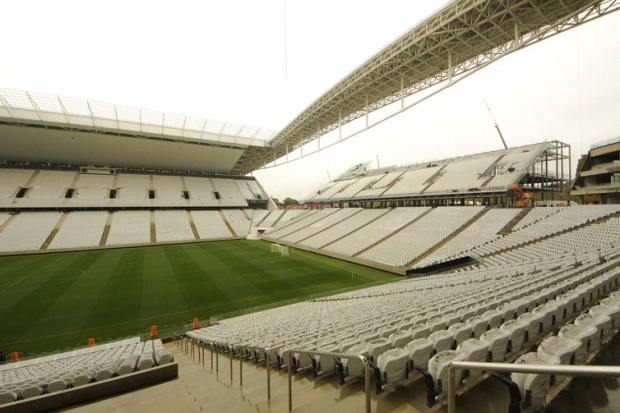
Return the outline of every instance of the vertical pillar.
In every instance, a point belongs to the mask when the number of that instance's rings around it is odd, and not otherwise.
[[[453,75],[452,58],[452,53],[450,49],[448,52],[448,81],[450,85],[452,82]]]
[[[290,350],[287,354],[288,381],[288,404],[289,410],[287,411],[291,412],[292,410],[292,356]]]
[[[569,155],[568,156],[569,174],[569,182],[572,182],[572,171],[571,167],[572,163],[571,156],[571,147],[572,146],[568,145],[568,151]]]
[[[456,378],[455,369],[451,367],[448,367],[448,407],[448,413],[455,413],[455,402],[456,384],[455,382]]]
[[[271,397],[270,372],[270,358],[269,351],[267,351],[266,354],[266,361],[267,381],[267,397],[269,401]],[[289,370],[290,368],[290,351],[289,353]]]
[[[404,88],[404,75],[401,73],[400,96],[401,94],[401,111],[404,110],[404,99],[405,95]]]
[[[519,33],[517,21],[515,21],[514,24],[514,39],[515,43],[518,43],[519,39]]]

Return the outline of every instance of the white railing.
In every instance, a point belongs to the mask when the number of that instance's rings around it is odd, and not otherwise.
[[[456,392],[456,370],[481,370],[485,371],[511,373],[509,372],[547,374],[551,375],[558,374],[572,376],[603,377],[620,377],[620,366],[604,366],[548,365],[521,364],[505,363],[475,362],[458,361],[452,361],[448,367],[448,413],[456,413],[456,406],[455,402]]]
[[[520,373],[535,373],[540,374],[611,378],[620,378],[620,366],[545,365],[462,361],[451,361],[448,367],[448,378],[447,399],[448,413],[456,413],[456,370],[478,370],[489,372],[509,373],[513,372]],[[309,350],[299,350],[291,348],[286,350],[287,356],[288,404],[288,411],[293,412],[293,390],[292,386],[293,366],[292,361],[293,353],[311,356],[322,356],[361,361],[364,368],[365,412],[371,413],[371,367],[367,359],[360,355],[331,352],[324,352]],[[205,347],[210,353],[210,369],[214,370],[213,353],[215,353],[215,371],[219,373],[219,351],[212,348],[206,343],[184,336],[176,336],[175,340],[178,346],[189,356],[193,358],[198,357],[198,363],[205,367]],[[270,348],[264,348],[267,374],[267,399],[271,400],[270,359]],[[233,361],[234,357],[231,347],[227,351],[230,364],[230,383],[233,384]],[[243,387],[243,357],[239,356],[239,385]]]
[[[292,413],[292,353],[311,355],[317,355],[351,360],[356,359],[361,361],[364,367],[365,393],[365,412],[370,413],[371,411],[370,371],[370,366],[367,359],[364,356],[332,352],[307,351],[301,350],[289,349],[287,357],[288,375],[288,411]]]

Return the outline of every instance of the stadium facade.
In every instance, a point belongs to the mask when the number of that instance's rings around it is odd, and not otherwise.
[[[578,173],[574,184],[571,190],[571,195],[579,197],[581,203],[594,204],[615,204],[620,203],[620,136],[616,138],[596,143],[592,145],[588,153],[583,155],[578,162],[577,169]]]

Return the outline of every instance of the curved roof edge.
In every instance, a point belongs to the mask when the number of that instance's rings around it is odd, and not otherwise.
[[[89,130],[96,133],[113,132],[122,136],[157,137],[178,141],[196,142],[219,146],[244,148],[251,147],[265,147],[276,134],[274,130],[189,116],[86,100],[0,88],[0,120],[12,124],[47,125],[78,130]]]

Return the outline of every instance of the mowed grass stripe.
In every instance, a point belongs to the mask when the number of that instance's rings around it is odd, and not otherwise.
[[[170,274],[174,274],[176,264],[171,260],[168,252],[172,248],[168,248],[162,251],[157,249],[147,249],[143,266],[143,282],[141,294],[142,296],[141,300],[142,304],[139,310],[139,319],[145,319],[152,318],[156,315],[177,313],[181,311],[187,311],[186,293],[182,287],[180,286],[176,277],[171,277]]]
[[[261,288],[251,281],[263,275],[246,273],[230,266],[225,267],[221,265],[214,268],[210,261],[208,262],[202,261],[197,263],[202,271],[203,277],[215,286],[216,290],[221,296],[213,296],[209,290],[206,304],[222,303],[227,305],[220,307],[219,313],[227,312],[242,308],[247,306],[246,302],[260,296],[265,294]],[[214,310],[203,308],[196,311],[198,317],[203,318]]]
[[[0,317],[8,322],[0,323],[0,346],[5,352],[16,350],[27,356],[86,345],[87,337],[94,336],[98,342],[142,334],[147,335],[151,324],[185,331],[194,316],[204,320],[214,315],[218,316],[293,299],[300,300],[315,294],[328,294],[335,290],[359,288],[373,284],[399,280],[396,276],[372,269],[297,250],[287,258],[270,252],[270,243],[261,241],[225,241],[205,243],[47,254],[28,256],[0,257],[0,285],[10,286],[0,292]],[[18,297],[7,306],[2,298],[9,298],[11,288]]]
[[[145,252],[143,248],[130,248],[113,251],[121,254],[119,259],[113,263],[113,270],[107,282],[97,296],[92,298],[97,301],[88,320],[88,326],[104,326],[116,323],[120,319],[128,322],[139,319],[139,312],[135,310],[140,308],[141,304],[143,271],[142,263]]]
[[[76,259],[79,257],[56,256],[48,260],[37,260],[29,256],[23,257],[2,257],[0,260],[3,264],[0,268],[0,279],[3,285],[0,291],[0,311],[9,311],[12,306],[19,305],[20,300],[28,296],[43,283],[49,278],[53,277],[57,271],[67,265],[67,261]],[[8,265],[4,265],[4,261],[8,261]]]
[[[53,334],[54,331],[63,333],[77,330],[90,326],[90,319],[94,309],[100,302],[99,297],[112,276],[114,269],[117,268],[121,258],[120,254],[93,255],[94,260],[91,264],[81,272],[80,276],[63,294],[54,307],[49,310],[50,316],[55,318],[49,321],[52,326],[54,319],[57,324],[63,324],[55,329],[49,329],[49,334]]]
[[[219,302],[222,298],[222,293],[217,286],[211,280],[208,273],[201,268],[197,262],[209,259],[205,256],[201,256],[195,249],[186,249],[181,247],[177,248],[166,249],[166,254],[170,262],[172,273],[180,291],[183,295],[187,310],[192,310],[204,306],[206,302],[211,302],[215,296]],[[215,257],[210,258],[215,261]]]
[[[24,281],[35,274],[24,270],[28,268],[36,268],[43,271],[45,267],[40,263],[45,263],[45,265],[51,265],[55,261],[42,255],[38,255],[36,256],[21,257],[17,256],[2,257],[2,268],[0,274],[0,294],[8,292],[13,292],[18,291],[23,288],[28,288],[28,284],[21,284]],[[55,260],[62,260],[62,256],[54,256]]]
[[[14,302],[7,308],[2,310],[11,317],[3,317],[0,329],[0,334],[3,338],[8,333],[21,339],[28,339],[39,334],[37,330],[40,328],[45,330],[51,328],[58,329],[57,320],[52,318],[52,325],[45,321],[49,309],[79,277],[81,269],[87,267],[92,260],[91,256],[80,254],[72,256],[67,256],[52,260],[51,265],[46,265],[42,268],[37,268],[32,275],[22,282],[20,294],[13,294],[21,296],[19,300]],[[3,297],[3,301],[11,302],[11,291],[7,291]]]

